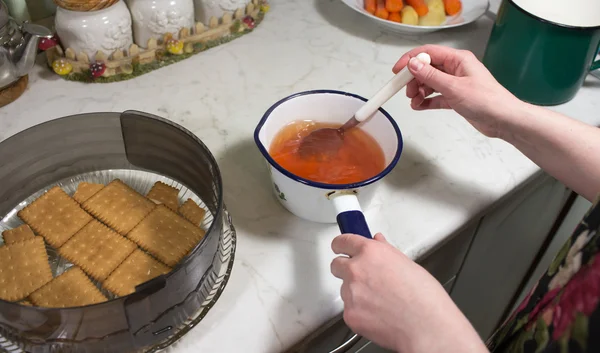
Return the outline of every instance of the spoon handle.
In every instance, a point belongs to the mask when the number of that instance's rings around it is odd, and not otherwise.
[[[358,122],[362,122],[372,116],[377,110],[411,81],[414,77],[407,67],[406,67],[397,74],[380,90],[370,99],[355,113],[354,117]],[[431,64],[431,57],[426,53],[419,53],[416,58],[428,64]]]

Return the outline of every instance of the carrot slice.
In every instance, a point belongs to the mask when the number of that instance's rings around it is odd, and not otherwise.
[[[407,4],[413,7],[419,16],[425,16],[429,11],[428,7],[425,2],[424,0],[406,0]]]
[[[462,5],[461,0],[444,0],[444,5],[446,13],[450,16],[452,16],[460,12],[462,8]]]
[[[386,3],[385,1],[387,11],[391,13],[397,13],[401,11],[403,7],[403,1],[401,0],[386,0]]]
[[[376,0],[365,0],[364,3],[364,7],[366,11],[374,15],[376,11],[377,3],[376,5]]]
[[[389,16],[389,12],[387,10],[385,6],[385,0],[377,0],[377,7],[375,12],[375,16],[387,20]]]
[[[400,12],[393,12],[389,14],[388,20],[395,22],[402,23],[402,16]]]

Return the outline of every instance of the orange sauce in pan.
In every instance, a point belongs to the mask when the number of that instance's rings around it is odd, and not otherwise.
[[[318,153],[312,157],[301,156],[298,151],[303,138],[316,129],[325,128],[339,128],[342,124],[331,124],[305,120],[292,122],[280,130],[274,138],[269,149],[269,153],[274,160],[286,170],[298,176],[312,181],[330,184],[347,184],[360,182],[371,178],[382,172],[386,168],[384,152],[372,136],[359,128],[355,128],[345,133],[341,148],[333,153]]]

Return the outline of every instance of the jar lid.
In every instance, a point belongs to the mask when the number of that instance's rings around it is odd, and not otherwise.
[[[582,28],[582,29],[600,27],[600,1],[596,0],[569,0],[566,2],[563,0],[509,0],[523,10],[543,20],[564,26]]]
[[[109,7],[113,5],[120,0],[54,0],[55,3],[61,8],[72,11],[76,11],[85,12],[101,10]]]

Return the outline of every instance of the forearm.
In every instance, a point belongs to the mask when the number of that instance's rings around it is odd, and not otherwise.
[[[520,102],[517,108],[510,112],[511,116],[501,120],[506,124],[502,129],[501,138],[512,144],[539,166],[551,175],[579,194],[591,201],[600,193],[600,129],[575,120],[544,108]]]
[[[395,350],[400,353],[443,353],[450,352],[473,353],[489,353],[488,349],[469,321],[450,298],[442,288],[443,294],[438,295],[438,299],[433,303],[427,306],[420,306],[422,309],[421,315],[425,318],[435,318],[435,320],[418,320],[412,323],[413,332],[409,337],[405,337],[399,341],[399,345]]]

